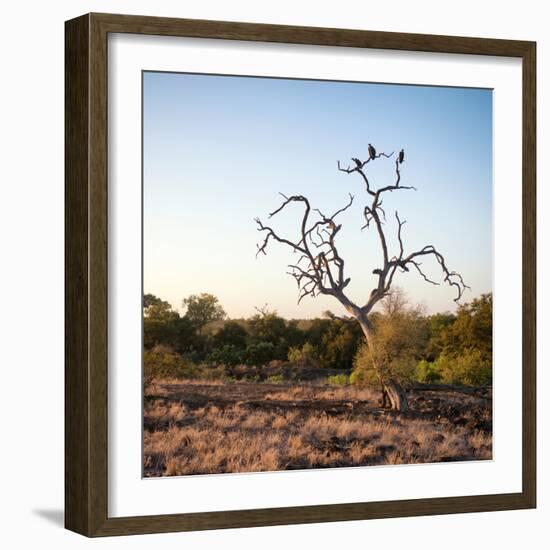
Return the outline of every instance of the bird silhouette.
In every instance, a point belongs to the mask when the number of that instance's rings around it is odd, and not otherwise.
[[[376,155],[376,150],[369,142],[368,146],[368,150],[370,159],[373,160],[375,159]]]
[[[402,149],[399,154],[398,160],[400,164],[402,164],[404,160],[404,149]]]
[[[362,162],[357,158],[352,158],[351,160],[356,163],[357,168],[362,168]]]

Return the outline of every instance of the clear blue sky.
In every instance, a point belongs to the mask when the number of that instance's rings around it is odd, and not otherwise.
[[[201,75],[146,72],[144,80],[144,292],[157,295],[179,308],[184,297],[201,291],[216,294],[230,317],[251,316],[255,307],[266,304],[288,318],[314,317],[328,309],[343,315],[343,308],[331,297],[307,298],[297,305],[297,286],[285,267],[296,259],[288,248],[273,242],[267,256],[256,257],[256,244],[261,239],[253,219],[258,216],[263,219],[281,203],[278,193],[307,195],[313,206],[330,213],[346,203],[349,191],[356,196],[354,204],[340,219],[344,226],[338,237],[339,249],[346,262],[350,298],[362,304],[377,280],[371,270],[380,265],[380,252],[374,229],[361,232],[363,207],[367,198],[359,176],[337,172],[337,159],[348,165],[351,157],[367,158],[367,143],[373,143],[380,152],[405,150],[406,160],[402,167],[402,185],[414,185],[418,191],[403,190],[385,195],[384,204],[388,218],[386,230],[391,247],[397,246],[394,210],[407,221],[402,231],[407,252],[431,243],[445,255],[449,268],[460,272],[471,289],[465,296],[466,301],[492,289],[492,94],[491,90]],[[397,275],[395,282],[404,289],[412,302],[423,304],[428,312],[454,311],[454,289],[426,284],[415,272]],[[270,225],[291,238],[297,237],[301,210],[297,204],[270,221]],[[379,159],[367,166],[374,188],[394,182],[394,161]],[[432,259],[422,265],[431,277],[441,280],[440,270]]]

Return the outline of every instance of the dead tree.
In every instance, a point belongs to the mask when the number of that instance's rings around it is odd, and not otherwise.
[[[430,279],[422,269],[421,258],[432,257],[438,262],[443,274],[443,281],[456,289],[455,302],[459,302],[467,286],[459,273],[449,270],[442,254],[431,243],[416,251],[406,253],[402,237],[404,223],[396,210],[398,253],[390,257],[384,226],[386,215],[382,205],[382,196],[395,191],[416,189],[414,187],[401,185],[401,174],[400,169],[405,153],[400,153],[395,161],[395,183],[377,189],[373,188],[367,175],[367,165],[380,157],[390,158],[394,155],[374,152],[369,151],[369,158],[364,161],[353,157],[354,167],[343,168],[338,161],[338,170],[347,174],[357,174],[364,182],[369,203],[363,209],[364,224],[362,230],[374,226],[377,233],[382,254],[382,265],[372,271],[377,277],[376,284],[364,304],[359,305],[351,301],[344,291],[351,281],[345,274],[345,263],[336,246],[336,238],[342,226],[336,222],[337,217],[353,205],[354,196],[350,194],[347,204],[330,215],[326,215],[318,209],[312,209],[309,199],[301,195],[286,196],[281,194],[284,200],[278,208],[268,215],[271,219],[291,203],[301,203],[304,209],[300,225],[300,237],[296,242],[281,236],[271,227],[266,225],[258,218],[254,219],[259,231],[265,233],[263,241],[257,245],[257,255],[265,254],[270,241],[275,241],[288,247],[298,254],[298,260],[289,266],[289,274],[295,278],[299,291],[298,303],[307,296],[330,295],[337,299],[351,316],[359,322],[369,347],[374,350],[374,327],[369,317],[376,304],[388,294],[397,272],[409,272],[412,267],[426,282],[436,285],[440,284]],[[404,412],[409,409],[405,392],[399,383],[376,364],[372,353],[374,370],[380,381],[384,398],[388,397],[392,409]]]

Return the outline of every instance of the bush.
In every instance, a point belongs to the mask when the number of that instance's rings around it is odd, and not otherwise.
[[[202,365],[199,367],[200,371],[200,378],[207,381],[219,380],[226,381],[231,381],[234,379],[227,374],[225,367],[223,365],[215,366],[214,367],[205,365]]]
[[[469,350],[460,355],[454,356],[443,354],[436,360],[435,365],[436,371],[441,374],[441,379],[444,383],[453,384],[471,385],[475,386],[492,384],[492,362],[484,358],[484,354],[479,350]]]
[[[259,343],[251,344],[246,348],[245,359],[246,364],[253,366],[261,366],[265,365],[274,359],[275,347],[271,342],[260,342]]]
[[[317,362],[315,349],[311,343],[307,342],[300,348],[291,347],[288,352],[288,361],[302,366],[315,366]]]
[[[380,385],[380,379],[387,381],[392,380],[403,385],[410,383],[415,377],[416,365],[427,342],[428,332],[426,322],[419,308],[409,307],[401,294],[397,292],[387,296],[383,304],[383,313],[378,313],[371,321],[374,326],[369,339],[371,347],[364,343],[358,350],[353,361],[354,370],[364,372],[360,382],[367,385]]]
[[[492,343],[493,339],[492,328],[492,294],[484,294],[479,298],[473,299],[470,303],[460,306],[457,314],[456,321],[444,329],[441,334],[442,348],[442,353],[454,357],[462,356],[470,361],[487,363],[492,360]],[[477,352],[475,356],[471,356],[473,349]]]
[[[376,386],[380,385],[380,381],[373,368],[371,355],[367,345],[363,344],[359,348],[354,358],[353,365],[353,371],[350,376],[350,383],[361,386]]]
[[[384,375],[404,384],[411,381],[414,377],[416,362],[413,356],[402,352],[401,354],[391,357],[385,361],[379,356],[376,357],[381,371]],[[353,371],[350,377],[350,383],[362,386],[380,386],[380,380],[373,366],[373,359],[368,347],[365,343],[358,350],[353,363]]]
[[[342,319],[331,317],[332,318],[316,319],[312,320],[306,334],[307,341],[312,345],[315,352],[314,358],[316,366],[325,368],[344,369],[350,369],[359,344],[364,337],[358,323],[354,320]]]
[[[365,371],[361,370],[355,370],[350,374],[349,379],[350,384],[358,386],[363,386],[368,385],[365,379]]]
[[[266,311],[261,314],[256,315],[248,320],[248,328],[252,341],[258,343],[270,343],[275,346],[285,339],[287,328],[285,319],[277,315],[275,311],[270,312]]]
[[[207,362],[212,365],[219,365],[234,366],[244,362],[245,353],[243,350],[239,349],[233,345],[226,345],[221,348],[213,350],[207,357]]]
[[[349,377],[345,374],[337,374],[339,375],[335,375],[327,377],[327,383],[332,386],[344,386],[349,384],[350,382],[350,377]]]
[[[214,336],[213,338],[215,345],[219,347],[232,346],[235,348],[242,349],[246,348],[248,334],[245,328],[239,323],[235,321],[228,321],[223,326]]]
[[[441,381],[441,375],[437,368],[436,364],[425,360],[421,360],[416,367],[415,378],[418,382],[425,383],[435,383]]]
[[[172,348],[166,346],[158,345],[150,350],[145,350],[143,358],[143,368],[144,382],[147,386],[153,379],[172,378],[195,378],[199,376],[200,372],[198,367],[177,353],[174,352]]]
[[[284,378],[282,374],[277,374],[275,375],[271,375],[267,377],[266,382],[269,383],[282,383],[284,380]]]

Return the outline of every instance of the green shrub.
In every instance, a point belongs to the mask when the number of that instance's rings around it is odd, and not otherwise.
[[[361,370],[355,370],[350,374],[349,379],[350,384],[358,386],[361,386],[368,385],[365,379],[365,371]]]
[[[288,352],[288,360],[289,362],[303,366],[312,366],[316,365],[317,361],[316,351],[313,345],[307,342],[300,348],[296,347],[291,347]]]
[[[427,341],[427,326],[420,309],[409,307],[398,292],[387,296],[383,305],[383,313],[378,313],[371,321],[373,326],[369,339],[370,346],[365,343],[360,346],[354,358],[353,364],[354,370],[363,372],[361,383],[374,386],[380,386],[380,379],[387,381],[392,380],[403,385],[409,384],[415,377],[416,366]]]
[[[239,322],[232,320],[226,322],[220,330],[214,335],[213,339],[217,347],[232,346],[239,349],[245,349],[248,334],[245,328]]]
[[[211,365],[219,365],[234,366],[243,363],[245,358],[245,352],[233,345],[224,345],[223,347],[212,351],[207,358],[207,362]]]
[[[194,364],[175,352],[170,347],[158,345],[150,350],[145,350],[143,358],[143,372],[145,385],[149,383],[154,379],[173,378],[195,378],[199,376],[200,372],[199,368]]]
[[[438,370],[437,365],[433,362],[429,362],[425,360],[422,360],[417,364],[415,374],[415,378],[418,382],[425,383],[435,383],[441,381],[441,375]]]
[[[247,365],[256,366],[261,366],[265,365],[274,359],[275,346],[269,342],[260,342],[251,344],[246,348],[245,355],[245,361]]]
[[[349,384],[350,382],[350,377],[347,376],[349,375],[343,374],[337,374],[339,375],[335,375],[327,377],[327,383],[332,386],[344,386]]]
[[[354,320],[337,318],[330,312],[325,312],[326,318],[312,319],[305,328],[305,337],[315,351],[313,358],[316,366],[323,368],[350,369],[359,344],[364,337],[358,323]]]
[[[284,378],[282,374],[277,374],[275,375],[271,375],[267,377],[266,382],[269,383],[282,383],[284,380]]]
[[[436,360],[435,365],[437,370],[441,375],[441,380],[445,383],[452,384],[471,385],[475,386],[482,385],[489,385],[492,381],[492,362],[484,357],[483,353],[479,350],[468,350],[459,355],[454,356],[443,354]]]
[[[376,374],[372,365],[372,358],[368,347],[366,344],[362,344],[358,349],[353,362],[353,371],[350,377],[350,382],[356,385],[363,386],[377,386],[380,384],[378,376]]]

